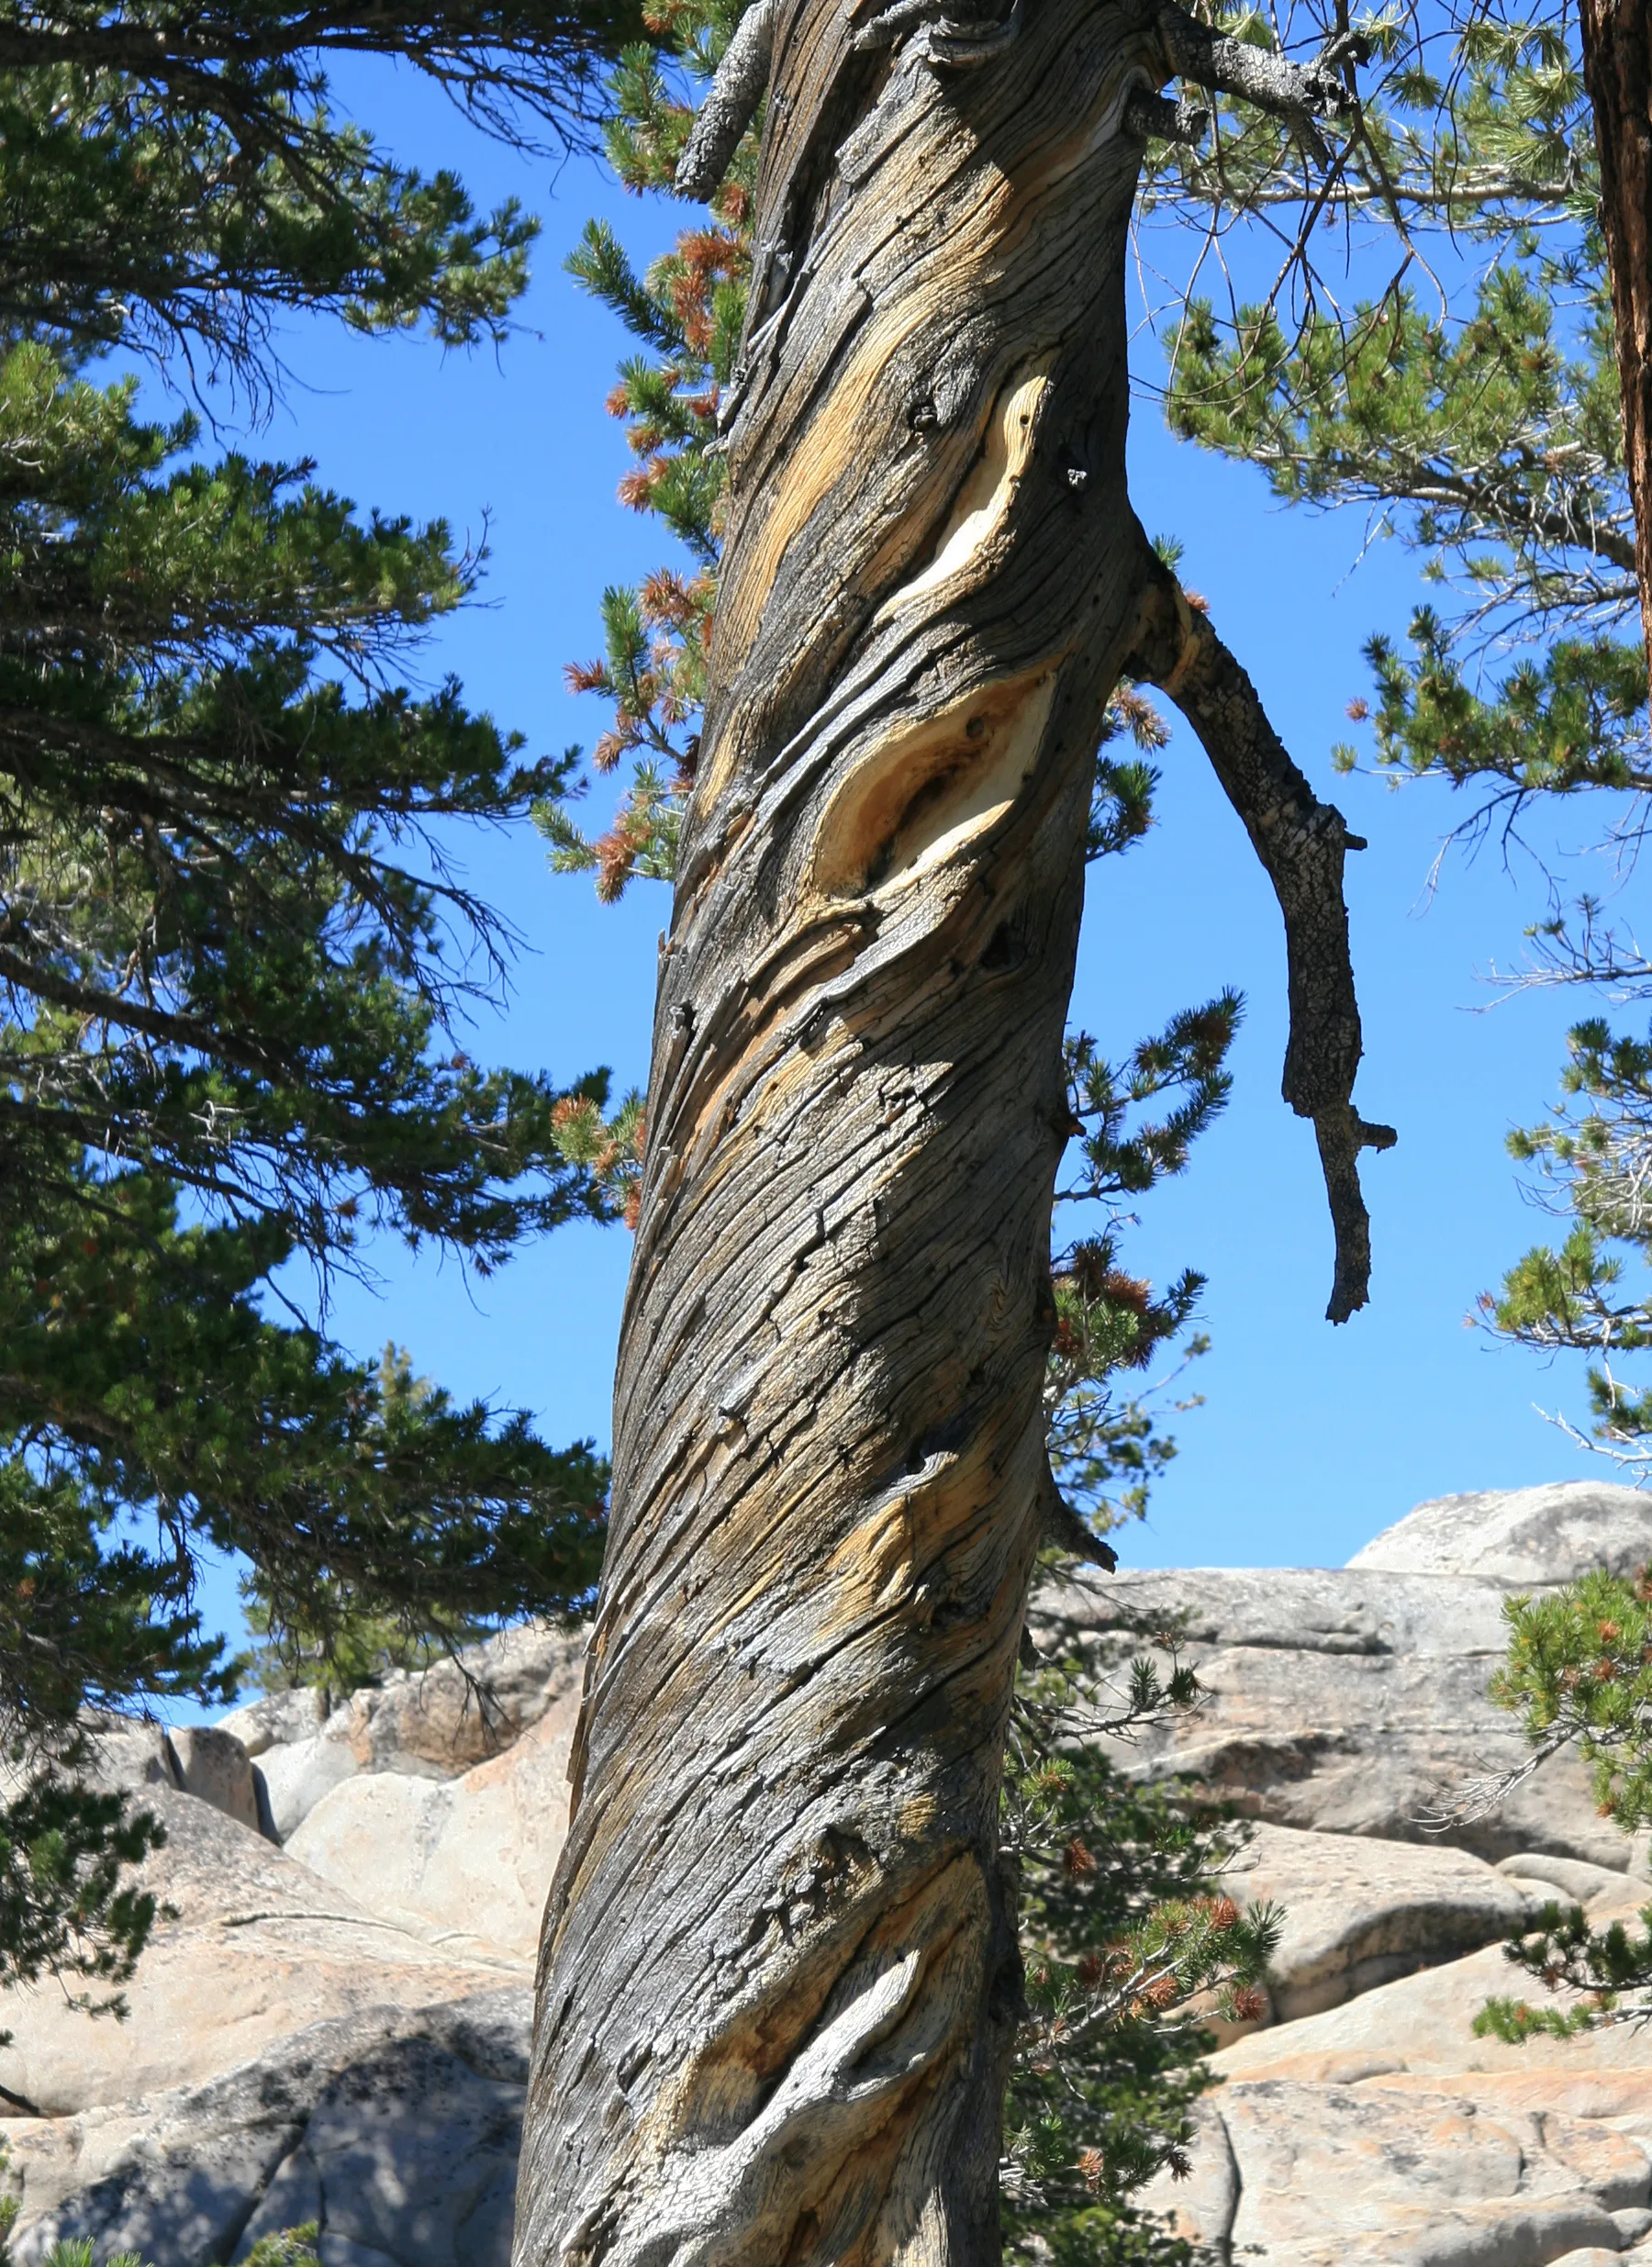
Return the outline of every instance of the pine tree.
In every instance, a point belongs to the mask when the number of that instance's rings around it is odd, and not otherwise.
[[[593,842],[547,810],[553,859],[617,896],[636,875],[672,877],[633,1273],[620,1368],[614,1514],[575,1771],[575,1820],[548,1910],[516,2247],[524,2267],[596,2241],[608,2259],[997,2258],[1003,2083],[1017,2038],[1079,1993],[1112,2038],[1128,1938],[1154,1991],[1241,1974],[1266,1949],[1201,1893],[1110,1915],[1068,1963],[1043,1875],[1030,1904],[1051,2005],[1029,2011],[998,1795],[1027,1582],[1051,1530],[1095,1551],[1052,1465],[1099,1524],[1139,1479],[1108,1382],[1188,1322],[1192,1284],[1155,1299],[1100,1235],[1050,1264],[1050,1188],[1068,1142],[1090,1133],[1097,1196],[1144,1189],[1218,1101],[1236,1001],[1215,1001],[1117,1066],[1062,1030],[1082,867],[1147,825],[1157,723],[1139,687],[1159,683],[1194,720],[1282,899],[1295,1029],[1286,1096],[1317,1124],[1339,1241],[1333,1317],[1364,1302],[1368,1256],[1356,1155],[1392,1137],[1352,1111],[1358,1039],[1339,888],[1345,834],[1271,735],[1245,676],[1134,521],[1122,488],[1122,240],[1150,134],[1149,190],[1201,200],[1192,110],[1132,92],[1131,70],[1214,86],[1241,144],[1219,196],[1301,196],[1297,151],[1319,163],[1363,35],[1299,70],[1254,25],[1225,39],[1172,10],[1072,10],[965,25],[917,6],[852,22],[757,4],[742,17],[678,6],[661,17],[709,91],[696,118],[655,56],[625,59],[613,152],[626,179],[708,196],[711,217],[641,277],[609,230],[588,231],[578,269],[639,340],[614,396],[640,460],[621,495],[668,519],[693,564],[604,596],[606,652],[571,679],[614,704],[595,762],[633,766],[615,822]],[[1142,2256],[1115,2206],[1131,2183],[1122,2138],[1115,2187],[1094,2162],[1063,2183],[1028,2150],[1028,2210],[1078,2258]],[[1122,1131],[1131,1103],[1178,1084],[1186,1105],[1133,1146]],[[1120,1873],[1151,1880],[1152,1867],[1121,1819]],[[1102,2083],[1080,2114],[1105,2151]],[[1191,2060],[1147,2027],[1182,2083]],[[1046,1396],[1078,1429],[1052,1441]],[[1174,2147],[1175,2117],[1136,2157]]]
[[[1278,497],[1315,508],[1358,502],[1419,553],[1433,591],[1401,642],[1379,634],[1368,644],[1375,699],[1354,698],[1349,715],[1370,728],[1379,774],[1444,782],[1471,805],[1457,832],[1467,841],[1516,842],[1550,798],[1596,797],[1607,812],[1600,836],[1632,874],[1652,771],[1635,543],[1597,141],[1575,21],[1559,8],[1448,11],[1431,43],[1419,18],[1389,116],[1366,107],[1366,130],[1382,138],[1417,252],[1456,285],[1444,309],[1433,286],[1387,290],[1341,321],[1322,309],[1293,336],[1263,307],[1244,308],[1230,327],[1198,307],[1176,337],[1168,415],[1179,432],[1261,467]],[[1535,1349],[1585,1352],[1595,1439],[1634,1469],[1646,1465],[1652,1402],[1620,1367],[1647,1344],[1647,1303],[1631,1271],[1646,1255],[1652,1223],[1641,1192],[1652,1154],[1652,1055],[1634,1027],[1593,1012],[1572,1030],[1559,1107],[1511,1142],[1568,1232],[1525,1254],[1479,1307],[1490,1327]],[[1616,1005],[1652,998],[1652,972],[1635,941],[1635,924],[1587,892],[1567,906],[1557,885],[1533,927],[1524,983],[1605,988]]]
[[[1187,2111],[1213,2081],[1203,2057],[1214,2041],[1210,2020],[1253,2021],[1267,2004],[1258,1987],[1277,1946],[1281,1915],[1266,1904],[1243,1913],[1220,1877],[1247,1833],[1242,1824],[1192,1809],[1178,1785],[1132,1782],[1111,1759],[1104,1742],[1128,1742],[1156,1717],[1200,1704],[1197,1675],[1178,1659],[1166,1680],[1145,1657],[1109,1663],[1049,1632],[1018,1686],[1006,1757],[1001,1848],[1015,1873],[1027,2000],[1009,2080],[1000,2182],[1008,2256],[1063,2267],[1189,2267],[1189,2248],[1132,2198],[1158,2172],[1187,2172]]]
[[[1379,634],[1368,645],[1376,698],[1349,707],[1373,731],[1377,769],[1392,778],[1440,780],[1472,801],[1461,834],[1511,841],[1551,797],[1603,798],[1602,837],[1633,874],[1652,776],[1647,709],[1645,452],[1645,9],[1585,5],[1576,19],[1559,8],[1468,10],[1440,19],[1432,59],[1421,18],[1393,117],[1367,122],[1390,140],[1390,171],[1423,257],[1451,239],[1478,255],[1445,311],[1403,290],[1375,297],[1345,323],[1321,314],[1292,339],[1263,307],[1245,308],[1228,329],[1198,307],[1178,339],[1169,415],[1186,435],[1262,467],[1278,497],[1315,506],[1360,501],[1421,553],[1436,601],[1416,609],[1403,646]],[[1623,1369],[1652,1343],[1652,1310],[1635,1270],[1652,1249],[1652,1045],[1598,1013],[1571,1030],[1560,1106],[1510,1144],[1568,1226],[1561,1239],[1528,1250],[1479,1308],[1491,1329],[1535,1350],[1586,1353],[1593,1441],[1639,1477],[1652,1468],[1652,1392]],[[1575,1745],[1592,1769],[1601,1812],[1630,1833],[1652,1821],[1652,1746],[1648,1742],[1648,1581],[1599,1571],[1546,1596],[1508,1602],[1509,1649],[1491,1692],[1523,1724],[1529,1755],[1514,1773],[1461,1790],[1453,1815],[1483,1815],[1546,1757]],[[1646,2019],[1652,2007],[1652,1921],[1592,1929],[1581,1909],[1552,1904],[1506,1949],[1540,1993],[1493,1999],[1475,2027],[1510,2042]],[[1557,893],[1535,924],[1525,983],[1606,988],[1616,1003],[1652,999],[1652,973],[1633,932],[1590,894],[1567,908]],[[1623,100],[1639,68],[1639,115]]]
[[[376,56],[414,69],[446,91],[462,115],[524,147],[586,140],[604,61],[642,26],[632,0],[552,0],[541,6],[451,4],[409,17],[350,0],[323,13],[262,1],[183,6],[176,0],[68,1],[47,16],[10,0],[0,13],[0,77],[8,224],[4,255],[4,319],[10,336],[37,338],[77,355],[102,346],[228,365],[258,394],[277,375],[271,325],[282,308],[331,309],[359,329],[430,329],[450,346],[499,335],[523,285],[534,223],[512,202],[480,221],[457,175],[446,169],[428,178],[398,162],[335,105],[326,73],[333,60]]]
[[[105,1992],[128,1973],[153,1915],[122,1873],[159,1829],[80,1785],[87,1710],[226,1697],[235,1677],[192,1602],[201,1550],[245,1554],[275,1640],[328,1645],[363,1613],[440,1641],[482,1619],[567,1608],[589,1589],[598,1562],[606,1470],[588,1445],[554,1449],[527,1422],[375,1373],[297,1315],[291,1262],[349,1268],[369,1227],[438,1244],[486,1271],[530,1234],[624,1209],[630,1120],[607,1121],[604,1073],[561,1089],[543,1075],[481,1070],[454,1044],[452,1012],[498,975],[508,943],[488,909],[453,881],[445,851],[458,824],[509,819],[562,787],[566,762],[534,758],[450,684],[415,695],[403,678],[419,637],[470,593],[482,566],[441,526],[358,511],[296,464],[208,452],[196,415],[144,415],[138,379],[99,366],[111,349],[183,387],[215,377],[255,405],[280,387],[271,325],[284,309],[318,309],[369,330],[423,326],[450,345],[500,339],[523,285],[533,224],[512,205],[479,219],[455,174],[421,178],[331,105],[324,68],[333,53],[395,56],[436,78],[474,117],[520,140],[584,135],[596,68],[638,25],[631,14],[574,1],[544,10],[452,9],[400,20],[371,8],[0,8],[0,131],[8,222],[0,263],[0,1735],[20,1779],[0,1818],[0,1983],[52,1970]]]
[[[1563,1748],[1575,1748],[1591,1770],[1599,1813],[1630,1834],[1652,1826],[1652,1569],[1651,1565],[1626,1578],[1599,1569],[1541,1595],[1511,1597],[1503,1605],[1509,1649],[1490,1685],[1491,1697],[1519,1719],[1528,1749],[1524,1760],[1508,1771],[1459,1788],[1439,1824],[1476,1821],[1497,1809],[1512,1791]],[[1594,2029],[1652,2021],[1652,1903],[1641,1907],[1637,1930],[1620,1918],[1595,1928],[1581,1906],[1555,1901],[1545,1905],[1504,1947],[1508,1961],[1540,1988],[1540,1996],[1496,1994],[1475,2017],[1474,2031],[1518,2046],[1537,2036],[1571,2037]]]

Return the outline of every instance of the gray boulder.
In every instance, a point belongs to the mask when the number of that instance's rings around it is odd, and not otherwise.
[[[585,1633],[538,1623],[509,1629],[419,1672],[394,1672],[382,1685],[357,1692],[335,1712],[327,1730],[348,1740],[362,1771],[389,1770],[453,1778],[502,1753],[548,1713],[577,1704],[584,1663]]]
[[[1215,1568],[1080,1574],[1041,1594],[1039,1611],[1052,1625],[1163,1643],[1173,1636],[1192,1654],[1218,1647],[1334,1659],[1415,1658],[1434,1661],[1500,1654],[1507,1642],[1501,1591],[1475,1578],[1356,1569]]]
[[[158,1723],[110,1714],[87,1713],[80,1721],[88,1737],[86,1779],[91,1784],[106,1791],[142,1794],[156,1787],[180,1788],[181,1775],[168,1734]]]
[[[1566,1582],[1598,1568],[1626,1575],[1652,1559],[1652,1495],[1633,1488],[1579,1480],[1513,1491],[1464,1493],[1425,1502],[1356,1553],[1348,1562],[1350,1569],[1466,1576],[1523,1591]]]
[[[517,2165],[527,2072],[530,2002],[523,1990],[480,2021],[464,2008],[442,2010],[441,2021],[392,2040],[339,2071],[313,2105],[302,2135],[281,2163],[246,2228],[235,2257],[241,2260],[261,2236],[314,2220],[323,2228],[322,2267],[352,2267],[353,2259],[395,2261],[400,2267],[504,2267],[509,2257]]]
[[[260,1809],[252,1763],[240,1741],[220,1727],[201,1725],[180,1728],[170,1734],[169,1742],[181,1788],[255,1833],[260,1829]]]
[[[1167,1669],[1173,1656],[1195,1666],[1207,1697],[1200,1710],[1152,1725],[1116,1753],[1122,1769],[1144,1777],[1190,1779],[1210,1801],[1233,1804],[1245,1815],[1299,1829],[1425,1842],[1439,1829],[1444,1840],[1493,1861],[1524,1849],[1622,1869],[1626,1846],[1610,1821],[1600,1818],[1585,1769],[1569,1750],[1552,1758],[1495,1813],[1456,1824],[1439,1820],[1472,1780],[1514,1768],[1526,1754],[1517,1725],[1486,1695],[1503,1647],[1502,1592],[1493,1584],[1454,1576],[1361,1569],[1199,1569],[1082,1577],[1044,1595],[1038,1613],[1045,1635],[1076,1645],[1104,1669],[1144,1653]]]
[[[352,1746],[341,1731],[335,1736],[330,1726],[288,1745],[272,1745],[264,1750],[256,1765],[271,1830],[276,1839],[285,1844],[319,1802],[338,1785],[357,1774],[360,1768]]]
[[[315,1873],[343,1887],[373,1911],[454,1951],[481,1951],[532,1963],[546,1895],[565,1836],[569,1796],[567,1763],[576,1709],[572,1692],[565,1706],[544,1715],[503,1752],[452,1781],[392,1772],[360,1773],[338,1783],[308,1810],[288,1838],[287,1850]]]
[[[0,2051],[0,2084],[45,2113],[60,2116],[113,2107],[142,2095],[204,2082],[275,2048],[281,2040],[318,2021],[386,2004],[407,2009],[468,1997],[527,1978],[526,1964],[440,1947],[376,1914],[339,1883],[324,1881],[272,1844],[195,1798],[160,1784],[144,1788],[146,1803],[167,1828],[168,1843],[146,1861],[142,1879],[165,1906],[125,1996],[130,2012],[125,2023],[77,2012],[54,1982],[6,1993],[3,2019],[11,2039]]]
[[[219,1718],[218,1728],[240,1739],[250,1757],[256,1760],[273,1746],[303,1741],[319,1730],[329,1713],[322,1692],[317,1688],[302,1687],[263,1696]]]
[[[1626,1884],[1623,1871],[1540,1853],[1518,1853],[1501,1860],[1497,1870],[1528,1892],[1536,1904],[1576,1902],[1588,1909],[1605,1902],[1621,1910],[1627,1895],[1652,1897],[1652,1890],[1638,1878]]]
[[[255,1760],[265,1828],[285,1843],[332,1790],[358,1775],[389,1774],[437,1781],[455,1780],[509,1751],[520,1738],[548,1719],[571,1728],[579,1705],[585,1644],[584,1631],[535,1622],[508,1630],[418,1672],[399,1671],[327,1707],[314,1689],[266,1696],[223,1718],[217,1728],[238,1738]]]
[[[81,1720],[89,1738],[86,1775],[92,1784],[135,1796],[140,1807],[154,1807],[150,1798],[156,1789],[184,1791],[257,1833],[264,1826],[257,1777],[242,1742],[219,1726],[192,1726],[170,1732],[158,1723],[108,1714],[89,1713]]]
[[[35,2267],[61,2239],[87,2239],[99,2260],[128,2248],[168,2267],[201,2267],[245,2256],[261,2234],[312,2218],[320,2222],[323,2267],[508,2267],[518,2141],[526,2078],[530,1996],[525,1985],[416,2012],[379,2006],[304,2030],[261,2057],[201,2087],[172,2090],[109,2110],[56,2121],[10,2120],[0,2126],[21,2211],[11,2250],[19,2267]]]
[[[1499,1944],[1376,1987],[1326,2010],[1247,2035],[1216,2055],[1212,2066],[1222,2077],[1249,2079],[1267,2076],[1339,2083],[1401,2073],[1460,2087],[1468,2073],[1506,2073],[1516,2078],[1545,2078],[1552,2092],[1562,2080],[1639,2072],[1652,2088],[1652,2045],[1631,2025],[1619,2025],[1564,2039],[1540,2035],[1517,2047],[1473,2032],[1474,2018],[1490,1996],[1529,1993],[1536,1988],[1509,1965]],[[1602,1901],[1590,1914],[1594,1924],[1633,1915],[1637,1901],[1631,1893],[1615,1906]],[[1561,1993],[1555,2004],[1570,2005],[1569,1995]]]
[[[1266,2079],[1229,2083],[1201,2105],[1193,2183],[1161,2182],[1145,2199],[1221,2262],[1264,2256],[1273,2267],[1535,2267],[1593,2249],[1617,2257],[1628,2228],[1643,2224],[1652,2180],[1652,2161],[1638,2142],[1603,2124],[1511,2105],[1490,2108],[1448,2092],[1402,2093],[1379,2085],[1316,2085]]]
[[[1263,1825],[1222,1879],[1224,1889],[1244,1906],[1273,1904],[1283,1910],[1283,1934],[1267,1984],[1272,2022],[1289,2025],[1423,1968],[1434,1967],[1506,1936],[1525,1923],[1535,1904],[1528,1890],[1468,1853],[1447,1848],[1314,1833]]]

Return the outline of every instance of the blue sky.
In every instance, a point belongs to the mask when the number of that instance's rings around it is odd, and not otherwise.
[[[1280,922],[1266,881],[1189,733],[1180,728],[1164,759],[1158,824],[1143,845],[1093,870],[1073,1017],[1118,1052],[1174,1011],[1233,983],[1248,997],[1229,1112],[1197,1147],[1189,1175],[1148,1198],[1129,1256],[1158,1282],[1191,1264],[1211,1279],[1202,1315],[1214,1346],[1186,1382],[1206,1400],[1178,1424],[1182,1454],[1158,1489],[1150,1523],[1120,1539],[1133,1565],[1337,1563],[1423,1496],[1601,1472],[1536,1412],[1579,1405],[1580,1379],[1464,1327],[1473,1297],[1543,1230],[1501,1149],[1510,1126],[1536,1119],[1554,1092],[1565,1027],[1583,1003],[1549,993],[1501,999],[1483,974],[1519,959],[1522,928],[1544,904],[1538,872],[1452,853],[1429,888],[1442,838],[1462,812],[1441,788],[1332,777],[1330,745],[1350,736],[1345,704],[1368,687],[1359,647],[1373,629],[1398,634],[1421,594],[1415,562],[1391,542],[1366,550],[1362,515],[1291,513],[1271,504],[1260,477],[1171,441],[1147,398],[1133,419],[1133,496],[1144,524],[1184,542],[1181,572],[1251,673],[1288,746],[1372,846],[1348,865],[1354,946],[1367,1034],[1360,1106],[1401,1129],[1398,1150],[1366,1163],[1375,1255],[1372,1306],[1337,1331],[1322,1320],[1331,1276],[1330,1232],[1310,1132],[1278,1100],[1286,993]],[[318,326],[287,335],[288,396],[259,443],[271,453],[315,455],[321,477],[366,506],[448,518],[461,535],[488,532],[492,559],[482,603],[442,628],[425,665],[462,676],[471,701],[526,731],[536,752],[595,739],[602,709],[564,692],[563,664],[596,651],[601,586],[637,576],[666,555],[657,529],[614,500],[628,454],[602,401],[627,341],[562,270],[586,216],[605,212],[640,258],[664,247],[678,216],[623,195],[593,162],[531,165],[468,133],[431,91],[400,79],[363,107],[397,152],[461,166],[480,204],[516,193],[546,219],[521,331],[499,354],[446,355],[423,340],[363,341]],[[454,1265],[378,1248],[378,1293],[345,1286],[331,1311],[335,1334],[362,1351],[393,1337],[452,1390],[532,1409],[549,1436],[608,1438],[611,1368],[630,1244],[623,1230],[565,1229],[484,1285]],[[552,877],[539,839],[527,831],[474,837],[462,852],[471,882],[515,922],[525,946],[504,1013],[477,1021],[471,1052],[568,1078],[607,1062],[621,1086],[644,1083],[656,940],[668,910],[659,885],[637,885],[618,910],[597,907],[587,878]],[[229,1621],[234,1594],[226,1577],[208,1585],[208,1612]]]

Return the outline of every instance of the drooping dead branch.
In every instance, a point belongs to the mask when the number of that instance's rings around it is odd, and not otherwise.
[[[1343,887],[1345,851],[1363,847],[1334,806],[1322,803],[1278,739],[1247,674],[1166,571],[1154,559],[1149,565],[1139,642],[1128,667],[1173,699],[1194,728],[1273,885],[1285,920],[1290,1021],[1281,1092],[1293,1111],[1313,1121],[1335,1235],[1335,1271],[1327,1318],[1340,1323],[1367,1301],[1370,1262],[1369,1223],[1356,1167],[1361,1148],[1390,1148],[1397,1139],[1392,1128],[1366,1122],[1353,1107],[1352,1092],[1362,1047]]]
[[[1552,1730],[1516,1765],[1501,1771],[1488,1770],[1463,1782],[1454,1791],[1443,1792],[1415,1815],[1412,1822],[1423,1834],[1436,1837],[1472,1825],[1501,1811],[1511,1796],[1553,1757],[1570,1744],[1577,1735],[1576,1725],[1562,1725]]]

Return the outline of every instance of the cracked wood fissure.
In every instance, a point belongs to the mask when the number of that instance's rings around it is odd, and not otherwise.
[[[1002,1734],[1049,1483],[1040,1394],[1053,1320],[1049,1242],[1053,1177],[1070,1126],[1060,1051],[1082,899],[1087,811],[1104,706],[1125,664],[1160,676],[1208,740],[1244,726],[1225,779],[1293,920],[1292,877],[1345,843],[1299,777],[1287,827],[1247,678],[1155,618],[1163,585],[1126,495],[1125,249],[1142,148],[1126,114],[1174,73],[1152,0],[1025,0],[999,28],[900,21],[910,37],[857,39],[874,12],[835,0],[776,0],[747,44],[770,69],[747,335],[727,423],[731,502],[702,748],[660,969],[643,1191],[617,1376],[612,1522],[573,1762],[573,1820],[546,1912],[514,2258],[523,2267],[977,2267],[997,2261],[1001,2094],[1021,1995],[1012,1896],[996,1837]],[[1328,993],[1309,1113],[1346,1112],[1359,1039],[1351,986]],[[706,130],[724,152],[740,95]]]

